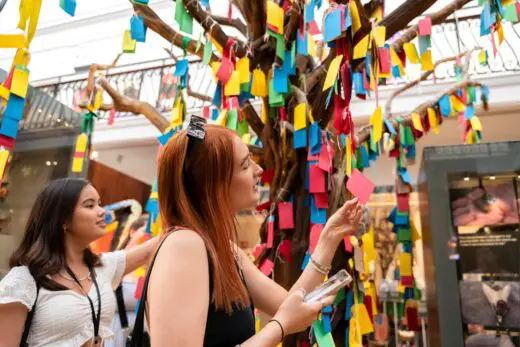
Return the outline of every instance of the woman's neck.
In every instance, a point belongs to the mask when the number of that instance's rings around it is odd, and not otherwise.
[[[79,271],[81,272],[85,267],[86,265],[84,261],[84,256],[85,248],[74,244],[73,242],[66,242],[66,246],[65,253],[66,263],[74,272]]]

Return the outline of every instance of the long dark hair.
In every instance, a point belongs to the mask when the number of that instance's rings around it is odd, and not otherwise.
[[[39,193],[29,215],[23,239],[20,245],[10,258],[10,267],[19,266],[27,266],[35,281],[45,288],[52,290],[62,290],[66,288],[51,280],[46,276],[56,274],[66,266],[64,225],[72,220],[73,214],[82,190],[91,183],[83,179],[73,178],[65,178],[52,181]],[[90,267],[101,265],[99,257],[86,248],[84,255],[84,261]]]

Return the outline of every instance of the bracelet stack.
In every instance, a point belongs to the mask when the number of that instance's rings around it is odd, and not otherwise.
[[[310,263],[314,269],[315,270],[324,276],[327,276],[331,269],[331,266],[324,266],[315,261],[311,255],[310,259]]]

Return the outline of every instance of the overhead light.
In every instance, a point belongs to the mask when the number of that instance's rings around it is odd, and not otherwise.
[[[471,179],[469,177],[465,177],[464,180],[464,181],[468,181]]]
[[[497,178],[494,176],[490,176],[489,178],[490,180],[494,180]]]
[[[58,162],[57,161],[53,161],[53,166],[57,166],[58,164]]]
[[[91,159],[95,159],[98,158],[99,154],[99,152],[97,151],[93,151],[90,156]]]
[[[62,121],[60,120],[62,119],[58,118],[57,117],[56,122],[60,123]]]
[[[46,161],[46,164],[47,166],[51,166],[51,162],[50,161]]]

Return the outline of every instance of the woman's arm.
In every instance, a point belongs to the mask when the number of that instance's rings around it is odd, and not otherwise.
[[[324,267],[330,266],[335,253],[338,246],[345,236],[351,234],[357,230],[362,213],[361,208],[358,204],[356,199],[346,202],[329,220],[320,235],[318,243],[312,255],[313,260]],[[288,292],[262,273],[251,261],[244,252],[240,250],[239,253],[243,266],[244,274],[248,288],[256,307],[267,314],[273,316],[287,296]],[[318,271],[309,263],[299,278],[289,292],[291,293],[295,290],[303,288],[305,291],[310,292],[323,282],[325,276]]]
[[[149,260],[157,246],[160,238],[159,237],[155,237],[139,245],[124,251],[126,259],[126,264],[124,273],[125,275],[134,271],[138,268],[146,264]]]
[[[209,281],[208,262],[205,244],[201,237],[193,231],[185,230],[174,231],[163,244],[154,264],[151,276],[148,300],[149,325],[152,347],[181,346],[191,347],[203,345],[209,300]]]
[[[2,328],[2,333],[0,333],[0,347],[16,347],[20,345],[22,335],[24,328],[25,322],[28,312],[26,307],[20,303],[9,303],[7,304],[0,304],[0,325]]]

